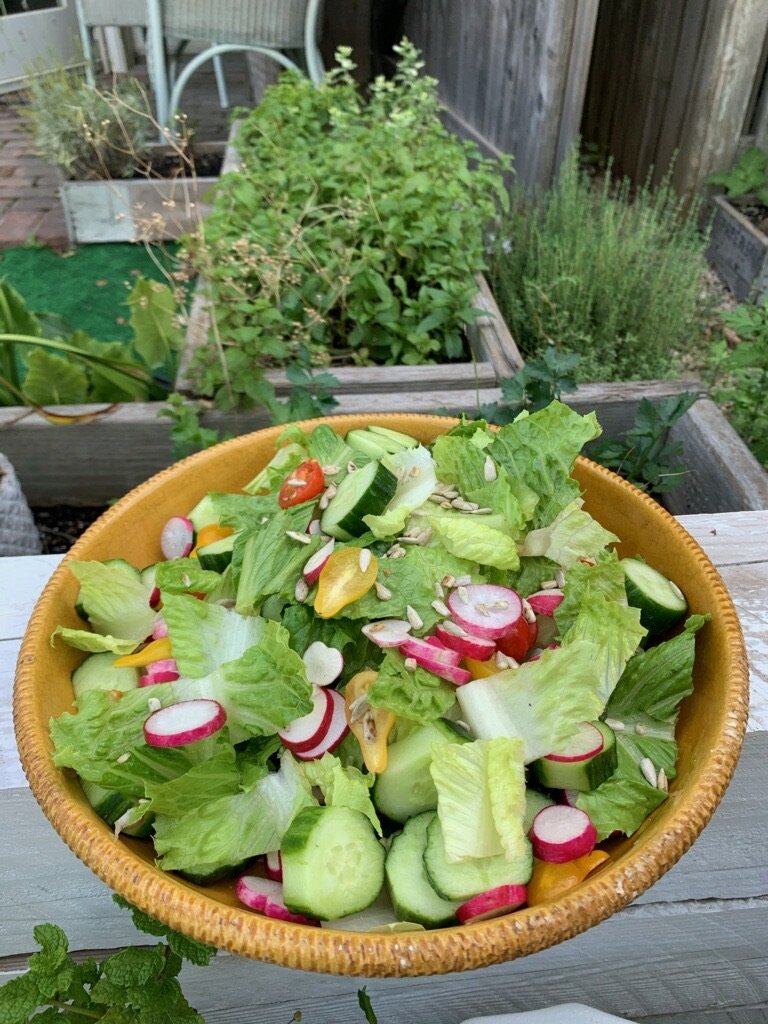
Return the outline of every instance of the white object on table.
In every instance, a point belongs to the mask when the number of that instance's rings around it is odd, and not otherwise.
[[[477,1017],[466,1020],[460,1024],[630,1024],[627,1018],[620,1018],[582,1004],[568,1003],[548,1008],[509,1014]]]

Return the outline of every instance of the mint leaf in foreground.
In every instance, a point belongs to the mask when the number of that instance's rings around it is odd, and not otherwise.
[[[118,894],[113,894],[112,899],[119,907],[130,911],[134,926],[139,930],[151,935],[166,937],[174,952],[193,963],[202,966],[207,965],[216,952],[216,948],[183,935],[135,907]]]

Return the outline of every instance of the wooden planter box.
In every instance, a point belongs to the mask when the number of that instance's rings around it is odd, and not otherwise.
[[[729,289],[739,301],[760,302],[768,293],[768,237],[760,231],[739,211],[738,207],[723,196],[715,196],[712,200],[714,211],[707,257]]]
[[[205,198],[217,181],[219,177],[144,178],[101,181],[63,181],[59,188],[70,244],[115,242],[151,242],[176,239],[194,230],[208,210]],[[201,143],[196,146],[197,154],[221,152],[223,156],[221,174],[232,169],[236,158],[230,142],[226,143]],[[167,147],[153,146],[153,151],[160,154],[173,152]]]

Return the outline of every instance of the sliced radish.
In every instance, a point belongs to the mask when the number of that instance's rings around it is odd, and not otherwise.
[[[349,730],[346,715],[346,704],[343,696],[335,690],[323,690],[319,692],[326,693],[333,704],[331,720],[324,736],[313,749],[301,751],[295,751],[296,757],[302,760],[313,760],[322,757],[325,753],[333,751],[344,738]]]
[[[560,791],[560,802],[571,807],[577,807],[577,802],[578,798],[581,794],[581,791],[572,789],[568,789]]]
[[[517,621],[511,629],[497,640],[497,648],[502,654],[519,662],[525,660],[527,654],[536,643],[538,636],[538,630],[536,622],[529,622],[523,614]]]
[[[278,731],[278,736],[286,747],[296,754],[314,748],[324,737],[330,724],[333,713],[334,706],[330,696],[330,692],[323,689],[315,688],[311,697],[313,708],[309,713],[291,722],[285,729]]]
[[[540,860],[555,863],[564,863],[590,853],[594,847],[597,840],[597,830],[586,813],[576,807],[563,804],[555,804],[542,809],[535,817],[530,832],[530,836],[534,856]]]
[[[603,749],[604,743],[603,735],[595,726],[588,722],[580,723],[576,733],[557,751],[546,755],[547,760],[559,762],[576,762],[589,759],[595,756]]]
[[[407,620],[395,619],[385,619],[362,626],[362,633],[375,644],[382,648],[398,647],[409,638],[412,625]]]
[[[462,686],[472,680],[472,673],[462,668],[453,666],[443,666],[438,669],[429,669],[441,678],[457,686]]]
[[[479,894],[457,907],[456,915],[461,924],[465,924],[487,920],[515,911],[527,902],[527,889],[525,885],[503,885]]]
[[[508,633],[523,615],[522,603],[518,593],[508,588],[491,584],[471,584],[454,588],[446,600],[454,621],[468,632],[484,639],[496,640]]]
[[[167,637],[169,634],[168,626],[164,619],[159,615],[155,620],[152,631],[152,639],[161,639]]]
[[[195,533],[193,523],[188,518],[181,516],[174,516],[166,523],[161,532],[160,539],[161,550],[165,559],[170,560],[185,557],[191,552],[194,546]]]
[[[159,609],[161,602],[161,592],[158,586],[153,586],[148,601],[150,607],[154,610]]]
[[[235,887],[235,893],[238,899],[247,907],[270,918],[300,924],[318,927],[320,923],[297,913],[291,912],[285,905],[282,898],[282,885],[276,880],[249,875],[239,878]]]
[[[308,586],[312,586],[318,579],[323,568],[333,552],[335,543],[335,539],[330,539],[327,543],[317,550],[307,561],[302,571],[303,577]]]
[[[450,650],[449,646],[444,643],[438,636],[434,635],[423,636],[424,641],[438,649],[445,650]]]
[[[319,536],[322,532],[321,527],[321,523],[319,519],[312,519],[308,525],[307,529],[307,533],[312,536]]]
[[[469,634],[464,630],[452,623],[439,623],[436,627],[436,634],[443,644],[457,653],[462,657],[467,657],[480,661],[488,660],[496,651],[496,646],[493,641]],[[460,629],[460,633],[453,632]]]
[[[176,703],[153,712],[144,723],[144,736],[148,745],[158,747],[176,747],[204,739],[220,730],[226,722],[226,713],[221,704],[214,700],[199,698]]]
[[[175,681],[181,677],[175,659],[170,658],[156,661],[147,666],[147,671],[139,678],[139,685],[144,686]]]
[[[280,850],[268,852],[265,856],[265,871],[268,878],[278,882],[282,882],[282,860]]]
[[[457,652],[444,647],[438,647],[428,642],[426,638],[422,639],[410,637],[400,645],[400,652],[406,657],[412,658],[425,667],[424,661],[435,662],[444,666],[459,666],[460,656]]]
[[[304,665],[309,682],[317,686],[323,687],[331,684],[339,677],[344,665],[343,656],[338,649],[326,646],[322,641],[315,641],[308,647],[303,656]]]
[[[555,611],[563,601],[564,595],[562,590],[553,588],[548,590],[541,590],[530,595],[526,599],[536,615],[540,616],[552,617]]]

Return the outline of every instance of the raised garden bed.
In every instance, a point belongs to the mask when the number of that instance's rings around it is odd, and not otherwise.
[[[736,299],[760,302],[768,293],[768,237],[739,207],[722,195],[712,197],[714,211],[707,257]]]

